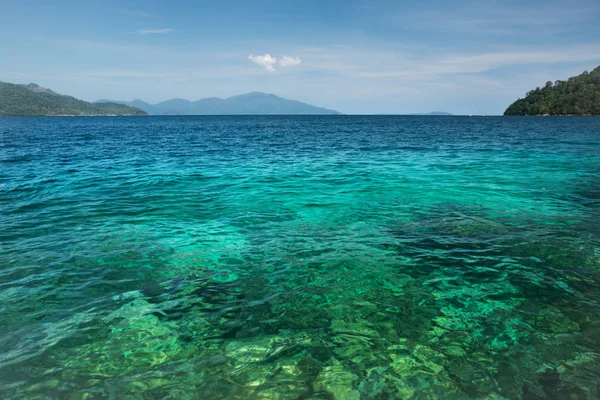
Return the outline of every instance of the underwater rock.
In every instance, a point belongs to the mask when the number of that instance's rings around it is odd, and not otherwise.
[[[330,347],[323,344],[316,344],[308,347],[308,350],[312,358],[322,363],[329,361],[333,355],[332,349]]]
[[[156,305],[150,303],[139,297],[107,315],[104,319],[106,326],[106,335],[104,340],[74,348],[74,354],[69,359],[63,361],[64,370],[62,375],[62,379],[79,379],[79,375],[84,374],[88,376],[105,377],[123,376],[139,369],[158,367],[192,355],[198,350],[197,346],[181,339],[178,325],[172,322],[161,321],[157,314]]]
[[[468,362],[462,358],[455,358],[450,360],[446,369],[450,377],[454,379],[462,390],[470,396],[474,397],[489,394],[497,391],[497,383],[491,374],[482,367],[475,363]]]
[[[600,356],[598,353],[590,352],[576,354],[573,359],[567,361],[558,367],[557,370],[561,375],[571,369],[578,368],[584,368],[589,365],[596,364],[600,361]]]
[[[371,368],[387,364],[387,357],[378,346],[366,338],[342,335],[338,335],[333,338],[333,342],[335,345],[333,352],[338,360],[344,360],[352,364],[361,369]]]
[[[251,398],[259,400],[286,400],[307,399],[306,395],[311,391],[306,387],[293,382],[284,382],[282,383],[274,384],[271,386],[264,388],[258,388],[253,394]]]
[[[311,357],[305,357],[300,360],[296,366],[302,377],[305,381],[310,382],[314,380],[320,374],[323,369],[323,365],[318,361]]]
[[[128,297],[133,298],[133,300],[125,304],[118,309],[108,314],[104,319],[105,322],[113,324],[115,320],[120,320],[123,326],[130,325],[135,320],[144,320],[149,315],[162,312],[160,308],[144,299],[142,294],[138,292],[134,292]]]
[[[463,319],[458,315],[450,315],[445,316],[439,316],[434,319],[434,322],[441,328],[447,330],[463,330],[467,329],[467,325]]]
[[[275,336],[254,338],[243,340],[232,340],[224,343],[223,355],[234,361],[231,374],[235,382],[243,386],[260,387],[281,374],[293,376],[294,386],[302,385],[303,381],[300,377],[303,373],[297,366],[300,358],[293,355],[300,353],[304,347],[309,345],[310,339],[303,335],[289,337]]]
[[[277,339],[269,338],[265,340],[230,341],[225,345],[224,354],[228,357],[235,359],[239,364],[265,361],[272,350],[273,346],[273,341]]]
[[[345,369],[341,364],[338,363],[333,365],[325,367],[319,375],[313,385],[314,392],[325,392],[332,396],[333,400],[360,400],[360,392],[353,387],[354,383],[358,378],[358,377]]]
[[[451,345],[443,347],[444,352],[448,355],[450,356],[457,357],[465,356],[467,354],[465,350],[461,347],[457,345]]]
[[[436,374],[442,372],[446,363],[446,357],[442,354],[428,347],[421,345],[416,345],[414,349],[412,354],[414,358],[420,362],[424,367]]]
[[[378,332],[374,329],[370,323],[364,320],[350,321],[339,319],[334,319],[331,323],[331,330],[333,334],[342,334],[347,335],[362,336],[371,338],[375,338],[379,337]]]
[[[265,382],[256,388],[255,394],[252,398],[261,399],[296,399],[303,398],[311,392],[309,383],[298,367],[299,361],[296,359],[285,359],[274,362]]]
[[[361,394],[361,398],[376,398],[381,395],[386,391],[387,387],[386,379],[388,372],[389,368],[385,367],[378,367],[367,370],[367,376],[359,383],[358,389]]]
[[[409,355],[394,354],[390,354],[391,362],[391,366],[394,372],[400,377],[405,377],[413,373],[413,371],[419,367],[419,364],[415,358]]]
[[[579,399],[586,400],[599,398],[600,394],[600,389],[596,377],[600,372],[600,356],[594,352],[587,351],[585,352],[577,352],[571,357],[563,361],[555,368],[546,365],[546,368],[539,377],[539,384],[541,388],[548,396],[552,395],[558,398]]]
[[[435,375],[443,371],[446,363],[446,357],[442,354],[428,347],[421,345],[416,345],[410,354],[405,353],[397,354],[392,353],[388,355],[392,361],[391,366],[398,376],[403,377],[409,376],[416,373],[421,373]],[[398,348],[394,349],[390,349],[390,351],[398,350]]]
[[[535,323],[537,327],[541,328],[553,333],[566,333],[580,331],[579,325],[568,318],[559,310],[553,307],[549,307],[543,311],[543,314],[535,317]]]
[[[394,398],[413,399],[433,399],[459,396],[462,392],[459,386],[454,382],[446,371],[447,359],[445,355],[429,347],[418,344],[411,349],[407,344],[390,346],[387,350],[391,360],[391,373],[385,374],[389,378],[395,394]]]

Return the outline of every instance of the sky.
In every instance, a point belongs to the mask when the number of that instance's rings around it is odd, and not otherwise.
[[[600,64],[600,0],[540,1],[375,1],[334,0],[272,1],[180,1],[0,0],[0,82],[33,83],[89,101],[100,99],[123,100],[141,99],[153,103],[173,98],[195,100],[207,97],[227,97],[254,91],[266,92],[351,114],[447,112],[458,114],[499,115],[512,102],[537,86],[593,69]]]

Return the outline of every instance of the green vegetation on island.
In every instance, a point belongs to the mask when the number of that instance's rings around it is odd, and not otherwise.
[[[524,99],[519,99],[509,106],[503,114],[507,116],[548,115],[600,115],[600,65],[591,72],[584,71],[582,74],[570,78],[566,81],[557,80],[553,83],[549,80],[544,87],[529,91]]]
[[[43,88],[35,84],[31,83],[27,85],[21,84],[15,84],[0,82],[0,116],[55,116],[59,115],[80,116],[129,116],[146,115],[146,113],[140,109],[121,104],[109,103],[91,103],[69,96],[56,93],[51,90]]]

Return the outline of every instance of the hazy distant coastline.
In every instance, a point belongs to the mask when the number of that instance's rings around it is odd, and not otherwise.
[[[151,115],[342,115],[337,111],[328,109],[293,100],[284,99],[273,94],[258,92],[251,93],[235,96],[225,99],[213,97],[193,101],[182,99],[172,99],[155,104],[151,104],[139,99],[131,101],[99,100],[95,103],[100,104],[108,102],[126,105],[138,108]]]
[[[455,115],[447,112],[439,111],[431,111],[433,112],[425,113],[411,113],[407,114],[397,113],[381,113],[375,114],[373,115],[390,116],[453,116]]]
[[[77,99],[71,96],[60,94],[33,83],[27,84],[17,84],[0,82],[0,116],[128,116],[157,115],[341,115],[340,112],[292,100],[285,99],[272,94],[254,92],[225,99],[215,98],[208,98],[195,101],[180,99],[174,99],[152,105],[141,100],[135,100],[130,102],[120,101],[99,100],[92,103]]]

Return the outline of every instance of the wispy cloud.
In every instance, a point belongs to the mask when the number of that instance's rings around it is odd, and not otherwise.
[[[507,2],[492,0],[485,2],[474,0],[466,0],[452,7],[415,7],[408,13],[403,5],[397,2],[389,2],[387,6],[373,5],[365,6],[364,12],[376,18],[379,24],[386,26],[401,26],[408,31],[455,35],[475,34],[479,36],[486,35],[497,38],[501,37],[506,38],[524,35],[528,38],[535,36],[546,36],[575,31],[580,24],[593,23],[597,17],[600,7],[597,1],[589,0],[552,0],[542,3],[537,1],[523,2]]]
[[[433,78],[450,74],[477,74],[503,67],[522,65],[537,65],[593,61],[600,59],[600,46],[579,46],[569,48],[556,49],[549,51],[528,51],[522,50],[461,55],[446,57],[425,57],[413,56],[396,60],[395,65],[390,65],[389,59],[380,59],[378,64],[386,66],[375,68],[371,65],[363,65],[361,69],[355,72],[353,76],[367,78],[391,78],[420,79]]]
[[[448,52],[445,47],[423,46],[375,46],[371,48],[346,48],[329,46],[326,50],[301,48],[303,70],[312,76],[317,73],[325,74],[329,77],[342,76],[346,78],[402,82],[422,82],[443,79],[453,76],[469,74],[474,75],[501,75],[512,69],[517,70],[526,65],[528,69],[557,68],[561,65],[571,65],[598,62],[600,58],[600,45],[590,43],[565,46],[542,47],[538,46],[534,49],[527,45],[507,46],[497,50]]]
[[[274,65],[277,63],[277,59],[269,54],[264,54],[266,55],[256,55],[258,56],[252,55],[248,56],[248,59],[255,64],[262,67],[267,71],[271,72],[275,71]]]
[[[142,35],[153,34],[165,34],[174,32],[174,29],[166,28],[162,28],[160,29],[143,29],[136,32],[140,34]]]
[[[285,55],[280,59],[279,64],[282,67],[291,67],[299,65],[301,63],[301,59],[298,57],[290,57]]]
[[[442,72],[453,73],[477,73],[508,65],[543,64],[553,64],[563,62],[578,62],[595,60],[600,58],[600,47],[596,46],[575,47],[566,48],[549,51],[531,51],[499,52],[485,53],[474,55],[455,57],[445,60]]]

